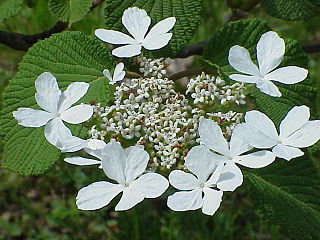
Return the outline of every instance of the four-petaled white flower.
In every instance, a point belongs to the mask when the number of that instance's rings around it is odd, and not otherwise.
[[[222,200],[223,191],[233,191],[239,184],[239,179],[242,179],[241,171],[234,165],[230,165],[224,166],[224,163],[218,163],[210,151],[204,146],[196,146],[191,149],[185,159],[185,165],[191,173],[187,173],[180,170],[175,170],[170,173],[169,178],[170,184],[174,187],[182,191],[177,192],[168,197],[167,204],[169,208],[175,211],[182,211],[195,210],[201,208],[203,213],[209,215],[213,215],[219,207]]]
[[[219,154],[212,153],[213,158],[217,161],[225,163],[225,166],[229,166],[231,168],[241,172],[240,168],[235,164],[239,164],[251,168],[259,168],[264,167],[270,164],[275,160],[275,156],[272,152],[265,150],[255,152],[241,155],[253,149],[253,146],[249,145],[243,135],[250,134],[250,129],[247,129],[247,131],[239,131],[238,127],[239,125],[236,126],[232,133],[230,142],[228,143],[224,137],[222,133],[221,129],[217,123],[209,119],[201,119],[199,126],[199,132],[201,143],[211,150]],[[238,182],[238,186],[242,185],[243,178],[241,173]]]
[[[35,84],[36,92],[35,97],[37,104],[44,110],[36,110],[29,108],[20,108],[13,112],[13,115],[20,125],[27,127],[40,127],[45,125],[45,136],[49,143],[57,147],[62,151],[67,152],[77,151],[83,148],[85,141],[72,135],[70,130],[64,125],[63,121],[72,124],[78,124],[86,121],[93,115],[93,109],[91,105],[82,104],[70,107],[85,95],[89,87],[89,84],[84,82],[74,82],[68,85],[67,89],[63,93],[59,88],[55,77],[50,72],[44,72],[36,79]]]
[[[136,7],[132,7],[124,11],[122,18],[122,22],[125,27],[128,31],[133,37],[133,38],[128,35],[121,32],[112,30],[98,29],[95,31],[95,35],[100,39],[105,42],[113,44],[126,45],[113,50],[112,54],[118,57],[130,57],[138,55],[141,53],[141,48],[143,47],[149,50],[154,50],[159,49],[167,45],[169,41],[172,37],[172,33],[168,33],[173,27],[176,21],[176,17],[170,17],[163,20],[159,22],[151,28],[151,30],[146,34],[148,30],[151,23],[151,20],[146,11]]]
[[[229,76],[233,80],[246,83],[254,83],[260,91],[274,97],[281,97],[281,93],[278,88],[271,80],[285,84],[294,84],[302,81],[308,76],[308,70],[295,66],[282,67],[275,70],[274,69],[279,66],[283,59],[285,51],[285,44],[283,39],[279,37],[277,33],[270,31],[262,35],[257,45],[257,57],[259,68],[251,60],[248,50],[238,45],[234,46],[230,49],[228,59],[231,66],[238,71],[248,75],[237,74],[233,74]]]
[[[111,75],[109,70],[108,69],[104,69],[103,73],[105,77],[107,77],[109,81],[109,84],[113,85],[118,82],[123,80],[125,76],[125,71],[123,71],[124,67],[124,65],[121,61],[121,63],[117,64],[114,71],[113,76],[113,78]]]
[[[123,149],[120,144],[114,141],[110,141],[102,150],[102,167],[107,177],[118,182],[118,184],[116,184],[104,181],[96,182],[81,189],[78,193],[76,203],[79,209],[84,210],[92,210],[99,209],[109,204],[112,199],[122,192],[123,192],[121,199],[115,208],[116,211],[120,211],[129,209],[141,202],[145,198],[156,198],[163,194],[169,185],[167,179],[159,174],[155,173],[147,173],[143,174],[147,167],[149,156],[145,150],[137,146],[133,146],[127,149]]]
[[[272,148],[272,152],[278,157],[288,160],[304,155],[304,152],[299,149],[308,147],[316,143],[320,138],[320,120],[309,121],[310,115],[310,109],[306,106],[295,106],[287,114],[280,124],[279,130],[280,134],[279,135],[273,122],[264,114],[255,110],[247,112],[245,116],[245,123],[239,125],[239,129],[246,137],[246,141],[255,148],[265,149]]]

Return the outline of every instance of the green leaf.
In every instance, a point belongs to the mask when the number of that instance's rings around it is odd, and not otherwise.
[[[49,0],[49,9],[52,14],[60,20],[63,21],[71,23],[77,22],[87,15],[92,4],[92,0]]]
[[[36,103],[34,96],[35,90],[34,84],[37,77],[42,73],[46,71],[51,72],[57,79],[60,88],[63,90],[71,83],[77,81],[90,83],[90,87],[87,94],[79,101],[84,102],[94,101],[101,102],[108,102],[112,97],[111,89],[102,73],[103,69],[113,69],[114,65],[111,55],[104,45],[93,36],[89,36],[79,32],[63,32],[45,40],[39,42],[29,49],[19,66],[19,71],[6,88],[3,95],[4,101],[0,119],[1,133],[4,137],[3,162],[4,167],[16,172],[27,175],[34,174],[40,174],[49,168],[60,156],[60,151],[46,141],[44,134],[44,127],[38,128],[26,128],[17,124],[17,121],[12,117],[12,112],[20,107],[39,108]],[[82,136],[86,132],[84,127],[79,125],[72,128],[73,134]]]
[[[189,43],[200,23],[200,19],[202,0],[128,0],[124,1],[120,0],[108,0],[106,4],[105,12],[107,29],[117,30],[125,32],[124,28],[121,21],[122,15],[127,8],[135,6],[147,11],[152,20],[152,26],[156,23],[168,17],[176,17],[177,21],[174,27],[170,32],[172,32],[173,36],[168,45],[161,52],[162,56],[175,56],[184,47]]]
[[[316,16],[320,14],[320,0],[259,0],[261,4],[262,8],[264,8],[266,12],[272,16],[286,20],[301,20],[310,18]]]
[[[20,11],[23,0],[1,0],[0,5],[0,22],[10,17],[15,15]]]
[[[319,232],[318,227],[320,223],[320,208],[315,206],[319,198],[319,190],[320,178],[311,160],[307,156],[288,162],[278,158],[275,163],[267,167],[260,170],[256,170],[246,171],[246,182],[251,191],[250,196],[257,210],[267,219],[273,223],[280,225],[285,232],[294,239],[318,239],[316,237]],[[239,45],[248,49],[253,60],[256,59],[256,45],[263,33],[270,31],[270,27],[263,21],[255,19],[249,19],[230,23],[216,33],[209,42],[204,51],[204,59],[211,65],[218,67],[222,75],[227,81],[231,81],[228,76],[236,72],[228,63],[228,53],[230,48],[235,45]],[[311,106],[314,104],[316,90],[311,84],[311,80],[307,79],[301,83],[293,85],[277,84],[283,95],[281,98],[275,98],[262,93],[253,85],[249,87],[249,93],[254,98],[256,108],[265,113],[278,125],[279,123],[293,106],[305,104]],[[298,43],[294,40],[286,39],[286,49],[285,56],[280,66],[294,65],[308,68],[308,59],[306,54],[302,50]]]

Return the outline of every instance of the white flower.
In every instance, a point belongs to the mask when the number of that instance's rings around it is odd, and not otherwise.
[[[50,143],[65,152],[77,151],[83,148],[85,141],[77,137],[72,136],[71,131],[64,125],[63,121],[72,124],[78,124],[86,121],[93,115],[93,109],[91,105],[82,104],[70,107],[85,95],[89,87],[89,84],[84,82],[74,82],[68,85],[67,89],[63,92],[60,91],[55,77],[50,72],[44,72],[39,76],[35,82],[36,93],[35,96],[36,101],[43,110],[36,110],[29,108],[19,108],[17,111],[13,112],[13,115],[20,125],[27,127],[40,127],[45,125],[45,137]]]
[[[114,72],[113,77],[111,75],[108,69],[104,69],[103,73],[105,77],[107,77],[109,81],[109,84],[113,85],[118,82],[123,80],[125,76],[125,71],[123,71],[124,67],[124,65],[121,61],[120,63],[116,65]]]
[[[199,133],[202,144],[213,151],[220,154],[211,153],[214,159],[225,163],[225,166],[229,167],[233,169],[238,169],[237,171],[242,171],[235,165],[238,164],[251,168],[259,168],[264,167],[270,164],[275,160],[275,156],[272,152],[264,150],[243,155],[242,154],[249,151],[253,149],[245,140],[241,134],[247,133],[245,132],[238,132],[238,124],[235,128],[232,133],[230,143],[228,143],[224,137],[220,127],[217,123],[211,120],[207,119],[201,119],[199,126]],[[242,185],[242,173],[239,179],[238,186]]]
[[[274,97],[281,97],[281,93],[278,88],[271,80],[285,84],[294,84],[302,81],[308,76],[308,70],[295,66],[282,67],[275,70],[274,69],[279,66],[283,59],[285,51],[285,44],[283,39],[279,37],[277,33],[270,31],[262,35],[257,45],[257,58],[259,66],[258,68],[251,60],[248,50],[238,45],[234,46],[230,49],[228,59],[231,66],[238,71],[248,75],[237,74],[233,74],[229,76],[233,80],[246,83],[255,83],[257,87],[262,92]]]
[[[128,31],[133,37],[118,31],[101,29],[97,29],[94,34],[100,39],[108,43],[126,45],[121,47],[117,48],[112,51],[112,54],[118,57],[130,57],[138,55],[141,53],[141,48],[143,47],[149,50],[154,50],[159,49],[167,45],[169,41],[172,37],[172,33],[168,33],[173,27],[176,21],[175,17],[170,17],[163,20],[159,22],[151,28],[151,30],[146,34],[148,30],[151,23],[151,19],[147,14],[145,10],[140,9],[136,7],[132,7],[124,11],[122,18],[122,22],[125,27]]]
[[[118,184],[116,184],[104,181],[96,182],[81,189],[78,193],[76,203],[79,209],[84,210],[94,210],[99,209],[109,204],[112,199],[122,192],[123,192],[121,199],[114,209],[117,211],[128,210],[140,202],[145,198],[156,198],[163,194],[169,185],[167,179],[159,174],[155,173],[147,173],[143,174],[147,167],[149,156],[145,150],[139,147],[134,146],[127,149],[123,149],[120,144],[114,141],[110,141],[102,151],[102,167],[107,177],[118,182]]]
[[[238,185],[239,179],[243,178],[240,170],[231,165],[226,166],[222,163],[218,164],[211,152],[204,146],[196,146],[191,149],[185,159],[185,165],[191,173],[187,173],[180,170],[175,170],[170,173],[169,178],[170,184],[174,187],[182,191],[177,192],[170,196],[168,198],[167,204],[169,208],[175,211],[182,211],[195,210],[201,208],[203,213],[212,216],[219,207],[222,200],[223,191],[233,191]]]
[[[306,148],[316,143],[320,138],[320,120],[308,121],[310,117],[310,109],[306,106],[295,106],[287,114],[280,124],[279,130],[280,134],[278,136],[278,133],[273,122],[264,114],[255,110],[247,112],[245,116],[245,123],[240,125],[239,128],[243,135],[246,135],[247,140],[253,147],[262,149],[273,148],[272,151],[277,157],[289,160],[304,155],[304,153],[298,148]]]

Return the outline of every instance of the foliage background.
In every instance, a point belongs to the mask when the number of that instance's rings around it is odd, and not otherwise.
[[[164,200],[146,200],[130,211],[117,213],[112,210],[113,205],[96,212],[85,212],[77,210],[75,203],[75,195],[80,188],[98,179],[103,179],[101,173],[93,171],[91,167],[81,168],[59,161],[45,175],[26,177],[0,168],[0,240],[8,239],[45,240],[76,239],[185,239],[245,239],[275,239],[287,239],[281,232],[278,226],[265,222],[261,217],[255,213],[250,200],[246,197],[248,189],[244,183],[236,192],[225,194],[223,204],[213,217],[205,216],[198,211],[182,213],[168,211]],[[0,23],[0,30],[32,34],[49,29],[57,20],[48,12],[47,0],[38,0],[32,9],[25,6],[15,17],[11,17]],[[256,17],[266,20],[272,28],[284,37],[293,38],[304,44],[312,43],[320,41],[319,17],[301,21],[284,21],[270,16],[259,6],[249,12],[248,18]],[[194,43],[207,39],[230,19],[231,10],[223,0],[216,1],[206,0],[203,7],[202,23],[192,41]],[[18,65],[25,53],[0,45],[0,92],[16,72]],[[94,29],[105,27],[104,8],[100,5],[80,21],[71,25],[69,30],[77,30],[92,34]],[[319,53],[309,54],[311,62],[310,73],[315,80],[320,79],[320,58]],[[193,57],[193,66],[199,65],[198,57]],[[316,98],[320,116],[320,95]],[[320,89],[320,80],[315,82]],[[314,158],[315,163],[319,168],[319,162]]]

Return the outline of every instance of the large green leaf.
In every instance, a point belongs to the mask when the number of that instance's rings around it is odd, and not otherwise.
[[[13,16],[18,13],[21,8],[21,6],[23,2],[23,0],[1,0],[0,3],[0,22],[12,16]]]
[[[59,159],[60,153],[57,149],[48,143],[44,137],[43,128],[26,128],[18,125],[12,114],[17,108],[22,107],[38,108],[34,97],[35,91],[34,83],[38,75],[46,71],[50,72],[56,77],[61,89],[65,89],[70,83],[77,81],[90,83],[90,87],[88,92],[81,100],[81,102],[95,101],[102,102],[109,101],[112,95],[111,91],[104,78],[102,72],[104,68],[113,69],[113,64],[112,57],[109,52],[101,42],[92,37],[79,32],[64,32],[53,36],[34,45],[26,54],[19,66],[19,71],[6,88],[3,95],[4,100],[0,123],[1,129],[1,134],[4,135],[3,166],[11,170],[24,174],[39,174],[51,167],[54,162]],[[80,136],[84,131],[83,127],[76,126],[72,129],[74,134]]]
[[[49,8],[50,12],[60,20],[63,21],[70,22],[68,23],[73,23],[80,20],[85,16],[87,15],[92,4],[92,0],[49,0]]]
[[[125,9],[135,6],[146,10],[151,18],[152,20],[152,25],[168,17],[176,17],[177,21],[173,29],[173,36],[168,45],[162,52],[163,55],[175,56],[180,50],[188,44],[199,25],[200,21],[200,17],[202,0],[128,0],[124,1],[120,0],[109,0],[106,4],[105,12],[107,29],[111,29],[115,30],[124,31],[124,29],[121,20],[122,15]]]
[[[251,191],[251,197],[253,202],[258,210],[262,215],[273,223],[279,224],[286,233],[294,239],[317,239],[316,237],[319,232],[320,216],[319,207],[315,206],[317,201],[319,201],[319,190],[320,178],[311,160],[307,156],[288,162],[284,160],[277,159],[275,163],[268,167],[258,170],[246,171],[246,182]],[[265,22],[254,19],[250,19],[227,24],[224,28],[217,32],[209,42],[204,52],[204,58],[211,65],[219,69],[222,76],[227,79],[229,75],[236,72],[228,63],[228,53],[230,48],[235,45],[239,45],[248,49],[251,55],[252,59],[256,59],[256,55],[255,50],[257,42],[262,34],[270,30],[269,26]],[[256,108],[265,113],[278,124],[292,106],[305,104],[311,106],[314,102],[316,89],[311,86],[311,80],[306,80],[301,83],[293,85],[278,84],[279,89],[283,93],[283,97],[279,98],[274,98],[262,93],[254,86],[249,88],[250,95],[254,97]],[[308,68],[308,58],[296,41],[292,40],[285,40],[286,44],[286,51],[284,59],[280,66],[295,65]]]
[[[261,4],[261,6],[265,9],[267,13],[275,17],[287,20],[298,20],[307,19],[311,17],[316,16],[320,14],[320,0],[259,0]]]

